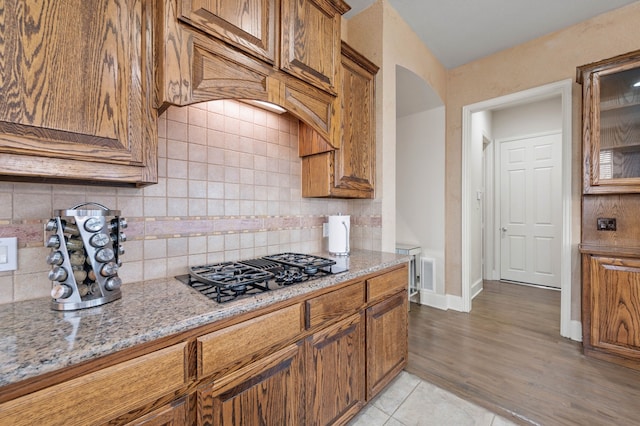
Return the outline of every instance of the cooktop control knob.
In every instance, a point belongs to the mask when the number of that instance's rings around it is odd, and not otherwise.
[[[62,299],[67,298],[72,294],[73,290],[68,286],[64,284],[56,284],[51,290],[51,297],[55,299]]]

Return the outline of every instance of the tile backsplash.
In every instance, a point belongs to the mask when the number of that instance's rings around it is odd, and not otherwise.
[[[44,225],[56,209],[67,209],[84,202],[96,202],[120,211],[129,224],[122,267],[119,274],[125,283],[153,279],[185,273],[188,265],[256,257],[286,251],[317,252],[327,247],[322,235],[322,225],[328,215],[340,212],[352,215],[351,247],[379,250],[381,243],[381,206],[378,200],[349,200],[307,199],[301,197],[300,160],[298,156],[298,120],[288,114],[279,115],[239,102],[226,100],[209,102],[186,107],[171,107],[160,116],[158,126],[159,184],[139,188],[0,182],[0,237],[18,236],[18,271],[0,273],[0,304],[48,296],[51,284],[47,277],[50,267],[44,262],[50,250],[44,247]]]

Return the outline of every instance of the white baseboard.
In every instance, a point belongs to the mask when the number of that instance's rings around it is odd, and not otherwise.
[[[436,308],[443,310],[448,310],[446,295],[441,295],[431,291],[420,290],[420,304]]]
[[[582,326],[581,321],[573,320],[572,320],[570,324],[571,330],[571,336],[567,336],[572,340],[580,342],[582,342]]]
[[[471,288],[471,298],[472,300],[483,291],[483,279],[481,278],[474,283]]]
[[[462,298],[459,296],[438,294],[432,291],[420,290],[420,304],[425,305],[443,310],[453,309],[453,310],[462,312],[463,303],[462,302]]]

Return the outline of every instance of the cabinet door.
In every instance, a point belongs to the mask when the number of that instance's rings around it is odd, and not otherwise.
[[[4,1],[0,13],[4,29],[0,42],[0,108],[0,152],[3,156],[0,175],[82,179],[143,184],[157,182],[157,128],[155,111],[152,107],[152,92],[151,6],[149,0],[98,0],[90,2],[79,0],[62,1],[50,0]]]
[[[636,85],[640,80],[640,50],[581,68],[583,84],[584,193],[640,192],[640,91]]]
[[[364,404],[364,335],[363,314],[359,313],[315,334],[307,339],[307,385],[306,392],[307,402],[306,407],[307,417],[305,425],[325,425],[345,421],[357,413]]]
[[[248,366],[200,388],[197,393],[198,425],[297,425],[304,424],[303,402],[300,397],[303,393],[303,369],[302,344],[296,344],[287,347]]]
[[[378,70],[377,66],[349,47],[346,43],[342,43],[342,58],[340,70],[340,120],[342,124],[339,149],[335,149],[316,135],[305,123],[300,123],[300,153],[303,157],[302,162],[302,196],[307,197],[367,198],[374,198],[375,158],[375,75]]]
[[[269,77],[274,71],[272,66],[221,41],[184,24],[184,16],[196,2],[189,2],[186,6],[180,2],[182,13],[177,9],[174,1],[167,0],[156,3],[156,13],[157,17],[155,55],[156,71],[156,105],[162,109],[170,105],[182,106],[200,102],[222,99],[252,99],[279,103],[280,91],[280,82]],[[227,2],[233,6],[239,2]],[[216,8],[212,5],[206,7]]]
[[[127,423],[126,426],[182,426],[190,423],[189,412],[189,408],[186,396],[172,403],[158,409],[134,421]]]
[[[281,68],[287,72],[332,94],[336,93],[335,87],[340,54],[340,35],[341,14],[346,12],[349,8],[343,3],[330,0],[282,0],[282,17]]]
[[[279,19],[279,3],[275,0],[249,0],[227,1],[201,0],[180,0],[181,5],[179,18],[201,30],[236,46],[247,52],[274,65],[275,57],[276,23]]]
[[[620,259],[591,256],[591,283],[590,301],[591,307],[590,342],[593,347],[603,349],[610,353],[640,360],[640,259]]]
[[[342,134],[342,148],[335,151],[334,180],[335,194],[355,195],[359,198],[374,198],[375,156],[375,101],[374,80],[377,67],[355,52],[347,45],[343,43],[342,48],[341,86]],[[370,64],[365,69],[364,63]]]
[[[403,290],[390,298],[367,309],[366,315],[367,341],[367,401],[381,390],[403,369],[407,362],[408,352],[408,306],[407,291]]]

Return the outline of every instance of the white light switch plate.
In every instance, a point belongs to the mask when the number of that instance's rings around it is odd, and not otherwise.
[[[6,238],[0,238],[0,271],[12,271],[17,269],[17,237],[10,237]]]
[[[328,237],[329,234],[328,229],[328,223],[323,223],[323,237]]]

